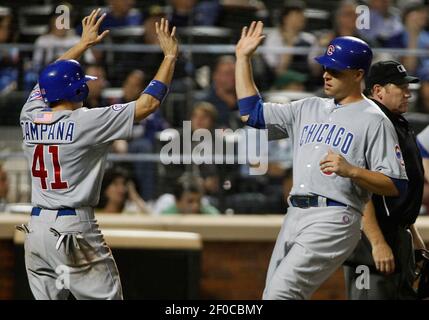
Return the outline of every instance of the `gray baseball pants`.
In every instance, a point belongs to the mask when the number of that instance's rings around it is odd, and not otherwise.
[[[79,209],[66,209],[61,211],[41,209],[38,215],[33,215],[34,209],[28,227],[23,225],[20,229],[26,233],[24,246],[25,250],[25,261],[29,284],[35,299],[52,300],[67,299],[70,291],[76,299],[122,299],[122,289],[118,270],[110,249],[105,242],[94,216],[93,208],[81,208]]]
[[[355,248],[360,238],[361,232],[361,214],[353,208],[339,206],[300,208],[290,206],[284,220],[274,248],[267,273],[265,290],[262,298],[266,300],[308,299],[327,278],[338,269]]]

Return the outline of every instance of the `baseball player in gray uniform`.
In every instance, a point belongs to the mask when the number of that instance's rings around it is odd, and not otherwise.
[[[67,299],[70,291],[76,299],[123,299],[122,290],[118,271],[112,254],[105,242],[94,217],[94,207],[98,202],[108,149],[114,140],[130,138],[134,121],[140,121],[157,109],[167,93],[173,74],[178,51],[178,43],[175,37],[175,27],[170,33],[168,21],[162,19],[156,26],[157,35],[165,57],[155,77],[137,100],[124,104],[88,109],[81,106],[88,93],[86,82],[95,79],[84,74],[78,62],[70,59],[77,59],[89,48],[98,43],[107,35],[108,31],[98,34],[99,27],[105,15],[99,16],[100,8],[82,20],[83,32],[80,42],[41,72],[38,84],[31,93],[21,112],[20,121],[24,137],[23,147],[31,169],[32,183],[32,208],[30,223],[19,228],[26,233],[25,246],[25,261],[30,287],[35,299]]]
[[[361,215],[365,204],[373,193],[397,197],[408,184],[395,131],[389,120],[361,92],[361,82],[370,65],[372,57],[371,49],[362,40],[352,37],[340,37],[333,40],[328,47],[325,54],[315,59],[325,67],[324,78],[324,91],[330,98],[312,97],[286,104],[264,103],[254,83],[251,68],[251,56],[264,38],[262,22],[253,22],[249,28],[245,27],[236,48],[236,88],[242,120],[251,126],[262,129],[276,126],[286,131],[293,142],[293,187],[288,200],[289,208],[275,246],[268,270],[263,299],[309,299],[312,294],[345,260],[360,240]]]

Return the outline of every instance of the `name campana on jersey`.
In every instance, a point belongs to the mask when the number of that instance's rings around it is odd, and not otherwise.
[[[29,141],[42,141],[46,142],[46,140],[72,142],[74,138],[75,122],[71,121],[66,122],[60,121],[50,124],[37,124],[31,121],[22,121],[21,125],[23,129],[23,134],[24,140]]]
[[[316,142],[320,143],[322,142],[328,145],[332,145],[334,147],[339,147],[342,153],[347,154],[352,143],[354,136],[351,132],[347,132],[345,128],[338,126],[334,124],[324,123],[314,123],[316,124],[305,125],[302,130],[300,140],[300,145]]]

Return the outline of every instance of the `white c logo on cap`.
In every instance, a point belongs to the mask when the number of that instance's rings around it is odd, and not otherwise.
[[[327,49],[326,55],[327,53],[327,55],[331,55],[333,54],[335,50],[335,46],[333,45],[329,45]]]

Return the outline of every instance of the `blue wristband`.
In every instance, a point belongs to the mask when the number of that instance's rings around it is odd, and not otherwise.
[[[255,95],[243,98],[238,100],[238,105],[241,117],[242,116],[243,116],[251,114],[258,102],[261,98],[261,96],[257,94],[258,95]]]
[[[163,101],[168,92],[168,88],[165,84],[160,81],[156,80],[152,80],[143,92],[143,94],[147,94],[152,96],[161,102]]]

